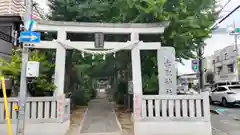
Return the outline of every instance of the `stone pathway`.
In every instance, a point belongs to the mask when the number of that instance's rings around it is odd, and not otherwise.
[[[80,129],[80,134],[91,134],[95,133],[100,134],[112,134],[110,135],[120,134],[121,132],[121,131],[118,120],[117,119],[115,113],[113,109],[113,105],[110,103],[109,102],[106,96],[105,92],[98,92],[98,97],[90,102],[89,105],[88,110],[82,123]]]

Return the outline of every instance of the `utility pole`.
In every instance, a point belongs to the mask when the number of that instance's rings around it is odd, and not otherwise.
[[[19,109],[17,125],[17,135],[24,135],[25,117],[25,109],[26,99],[27,87],[26,70],[28,59],[28,48],[23,45],[22,54],[22,60],[20,84],[19,101]],[[25,0],[25,7],[26,7],[24,19],[24,23],[30,21],[32,13],[32,7],[33,3],[32,0]],[[26,27],[25,29],[27,29]]]
[[[239,71],[237,63],[238,63],[238,57],[239,53],[238,46],[238,36],[240,35],[240,31],[238,30],[237,29],[236,24],[234,19],[233,24],[233,31],[229,34],[234,36],[234,43],[236,54],[236,58],[235,62],[237,66],[236,65],[237,68],[235,69],[238,69],[237,72],[239,75]],[[238,77],[238,82],[240,79],[238,75]]]
[[[238,41],[237,40],[239,39],[237,39],[240,34],[236,32],[235,32],[236,28],[236,24],[234,20],[233,25],[235,35],[234,33],[234,42],[237,55],[237,57],[239,52],[238,49]]]
[[[203,48],[204,44],[202,41],[201,44],[199,48],[198,47],[198,52],[199,66],[199,70],[198,68],[199,72],[199,86],[200,90],[203,90],[204,89],[204,85],[203,78],[204,80],[203,76],[204,78],[203,73],[204,75],[203,66],[203,61],[202,63],[203,57]]]
[[[234,43],[236,51],[237,57],[239,53],[238,46],[238,37],[240,34],[240,33],[237,33],[236,30],[236,25],[234,20],[233,23],[233,32],[229,34],[231,35],[234,35]]]

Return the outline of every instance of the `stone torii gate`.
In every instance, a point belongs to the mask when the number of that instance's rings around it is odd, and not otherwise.
[[[196,95],[176,95],[176,78],[175,55],[175,50],[171,47],[161,47],[161,42],[147,42],[139,41],[139,34],[159,34],[164,32],[164,28],[168,25],[167,23],[155,24],[120,24],[98,23],[85,23],[69,22],[47,21],[40,21],[36,27],[35,31],[48,32],[57,32],[57,39],[53,41],[43,41],[39,44],[35,44],[34,48],[49,49],[56,49],[55,79],[54,82],[57,87],[54,95],[56,96],[64,94],[64,85],[66,53],[66,49],[76,49],[83,52],[93,54],[100,54],[104,55],[116,52],[120,50],[131,50],[132,70],[132,79],[134,99],[134,131],[135,135],[144,135],[148,134],[151,135],[162,134],[175,135],[179,134],[198,135],[212,135],[211,127],[208,96]],[[142,82],[141,65],[140,50],[157,50],[158,76],[159,86],[159,95],[142,95]],[[94,51],[95,47],[95,42],[91,41],[73,41],[67,40],[67,36],[68,32],[73,33],[93,33],[116,34],[130,34],[130,41],[126,42],[104,42],[100,52]]]
[[[43,41],[39,44],[35,44],[34,48],[51,49],[56,49],[56,53],[55,78],[54,82],[57,87],[54,95],[59,95],[64,94],[64,84],[66,53],[66,49],[76,49],[84,51],[86,49],[96,49],[94,45],[94,41],[90,42],[82,41],[71,41],[67,40],[67,32],[80,33],[93,33],[116,34],[131,34],[131,41],[127,42],[104,42],[103,49],[122,50],[131,50],[132,66],[133,83],[134,93],[142,93],[142,84],[140,54],[140,50],[160,50],[161,46],[161,42],[146,42],[146,43],[139,41],[139,34],[158,34],[162,33],[167,25],[167,23],[155,24],[125,24],[91,23],[85,23],[69,22],[47,21],[39,21],[35,29],[36,31],[47,32],[57,32],[57,41]],[[162,55],[161,51],[158,51],[158,58],[161,59]],[[136,46],[130,45],[130,44],[138,43]],[[158,82],[163,82],[160,78]],[[160,74],[163,71],[159,71]],[[173,51],[173,56],[175,53]],[[157,68],[160,70],[162,68]]]

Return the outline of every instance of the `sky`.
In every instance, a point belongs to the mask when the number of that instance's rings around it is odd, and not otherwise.
[[[48,4],[48,0],[34,0],[39,3],[37,4],[39,4],[41,8],[43,8],[46,13],[50,10],[49,9],[47,5],[48,5],[47,2]]]
[[[207,44],[204,49],[204,56],[210,56],[214,54],[214,51],[225,48],[225,47],[233,44],[234,42],[234,37],[229,35],[228,34],[226,29],[226,34],[212,34],[212,37],[209,39],[205,40],[206,45]],[[235,20],[235,24],[240,27],[240,9],[239,9],[223,22],[218,26],[221,28],[225,28],[227,29],[229,25],[232,25],[234,20]],[[195,73],[193,72],[191,65],[191,60],[185,60],[183,61],[184,65],[180,64],[180,63],[177,65],[178,69],[178,73],[183,74]],[[227,15],[227,13],[228,13],[240,4],[240,0],[232,0],[224,9],[220,15],[221,16]],[[229,0],[219,0],[221,5],[223,5]],[[237,41],[240,43],[240,40]]]
[[[211,38],[206,40],[205,43],[207,44],[205,48],[204,49],[204,56],[209,56],[213,55],[214,51],[221,49],[234,43],[234,37],[231,36],[227,34],[213,34]],[[237,27],[239,26],[240,28],[240,8],[238,11],[233,14],[218,26],[220,26],[220,28],[226,28],[233,24],[233,21],[234,19]],[[178,69],[178,73],[183,74],[185,74],[194,73],[192,69],[191,68],[191,60],[184,60],[184,65],[180,64],[181,63],[177,64]],[[224,9],[220,15],[220,16],[224,16],[240,4],[240,0],[231,0],[231,1]],[[48,0],[36,0],[39,4],[42,8],[43,7],[45,12],[48,12],[49,10],[47,3]],[[219,0],[220,4],[220,5],[224,5],[229,0]],[[240,39],[239,42],[240,44]]]

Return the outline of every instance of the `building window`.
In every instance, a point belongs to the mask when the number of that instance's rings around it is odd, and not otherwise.
[[[234,71],[234,65],[233,64],[229,64],[228,66],[227,64],[228,73],[233,73]]]
[[[0,26],[0,31],[6,34],[7,35],[12,36],[12,26]]]
[[[222,70],[223,67],[221,66],[216,68],[216,73],[219,75]]]
[[[226,52],[224,55],[224,60],[227,60],[228,54]]]

